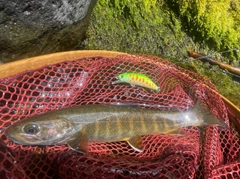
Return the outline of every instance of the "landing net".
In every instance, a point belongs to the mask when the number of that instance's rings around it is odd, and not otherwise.
[[[124,54],[113,58],[99,57],[79,59],[55,64],[5,78],[0,80],[0,127],[1,131],[0,152],[0,178],[66,178],[70,179],[77,178],[161,178],[165,179],[176,178],[188,179],[195,178],[240,178],[239,141],[239,134],[234,125],[229,124],[229,117],[235,117],[225,106],[215,87],[208,79],[179,67],[161,58],[147,55],[128,55]],[[131,148],[127,143],[122,141],[105,143],[101,142],[90,143],[88,155],[72,151],[67,145],[55,146],[23,146],[9,141],[5,134],[6,129],[20,120],[53,110],[78,105],[101,104],[133,103],[142,108],[155,108],[159,110],[169,110],[174,109],[187,110],[194,106],[197,99],[200,99],[209,107],[210,111],[230,125],[229,130],[222,130],[215,126],[209,126],[201,128],[193,126],[183,128],[187,135],[151,135],[143,136],[143,152],[138,152]],[[126,72],[131,72],[145,74],[161,87],[159,92],[136,86],[134,87],[128,84],[112,84],[116,79],[117,75]]]

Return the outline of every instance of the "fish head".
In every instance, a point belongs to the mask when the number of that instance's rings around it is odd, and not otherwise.
[[[6,132],[8,138],[14,142],[19,144],[26,145],[46,145],[65,144],[64,141],[65,141],[71,136],[73,129],[73,124],[68,120],[62,117],[58,116],[52,116],[40,115],[38,116],[29,118],[16,123],[8,128]]]

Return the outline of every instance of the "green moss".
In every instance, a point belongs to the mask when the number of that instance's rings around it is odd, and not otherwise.
[[[197,0],[169,0],[161,1],[153,0],[149,1],[141,0],[99,0],[97,5],[94,11],[91,26],[94,29],[99,31],[88,34],[90,38],[86,43],[86,48],[103,48],[104,42],[109,42],[109,47],[104,49],[111,49],[111,44],[114,50],[118,49],[124,51],[126,50],[132,52],[152,53],[157,54],[167,46],[175,47],[172,40],[181,44],[185,44],[185,32],[193,38],[195,42],[206,42],[209,47],[219,51],[223,51],[236,48],[240,49],[240,17],[239,13],[240,9],[240,2],[237,0],[223,0],[219,1]],[[236,59],[240,58],[240,54],[233,51],[224,55],[228,55],[236,65],[237,64]],[[100,46],[91,43],[99,39],[94,39],[96,35],[102,38],[99,42]],[[153,48],[146,44],[154,42],[157,47]],[[115,36],[122,42],[115,41],[114,42]],[[132,48],[129,49],[129,46],[124,44],[131,44]],[[140,43],[144,47],[135,46]],[[176,51],[176,47],[172,49]],[[105,39],[105,37],[110,39]]]
[[[236,48],[240,48],[240,17],[239,13],[240,9],[240,1],[236,0],[223,0],[219,1],[199,0],[168,0],[168,3],[172,9],[179,15],[181,20],[189,33],[198,40],[202,40],[207,42],[211,47],[218,51],[222,51],[231,49]],[[231,52],[229,57],[231,57],[235,60],[240,57],[240,54],[235,53]]]
[[[111,9],[109,15],[110,15],[116,18],[120,16],[122,16],[130,21],[134,26],[139,27],[139,17],[140,15],[143,19],[147,19],[150,16],[154,17],[156,22],[157,21],[159,20],[155,13],[156,9],[155,3],[156,5],[156,0],[147,1],[141,0],[106,0],[104,1],[99,1],[99,5],[103,7],[108,7]]]
[[[92,15],[92,18],[88,32],[88,37],[85,41],[85,49],[102,49],[122,51],[132,53],[145,53],[166,56],[174,56],[177,52],[181,50],[179,47],[189,41],[185,33],[182,32],[181,22],[176,18],[174,13],[169,10],[167,6],[163,8],[164,4],[157,3],[154,1],[147,1],[141,0],[129,2],[130,1],[111,1],[99,0]],[[144,4],[147,2],[152,2],[148,4]]]

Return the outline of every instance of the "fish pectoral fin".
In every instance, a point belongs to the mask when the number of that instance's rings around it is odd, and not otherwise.
[[[78,136],[73,139],[68,141],[67,143],[70,148],[76,151],[81,151],[79,152],[87,153],[88,151],[88,139],[86,135],[81,133]]]
[[[142,152],[143,151],[143,147],[142,140],[140,136],[135,136],[130,138],[127,140],[127,141],[130,146],[135,150],[139,152]]]

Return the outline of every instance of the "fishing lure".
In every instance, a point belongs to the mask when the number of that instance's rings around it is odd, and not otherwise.
[[[124,83],[128,83],[132,85],[133,86],[137,85],[140,86],[144,87],[158,91],[159,91],[160,88],[148,77],[142,74],[135,73],[129,72],[120,74],[117,76],[118,80],[111,83],[113,84]]]

